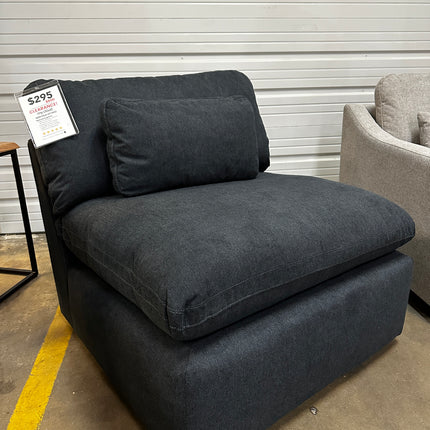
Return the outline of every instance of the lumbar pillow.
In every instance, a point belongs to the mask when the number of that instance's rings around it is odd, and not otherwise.
[[[258,173],[259,163],[254,111],[248,99],[243,96],[231,96],[198,99],[142,100],[116,98],[104,100],[101,104],[102,125],[107,136],[107,151],[115,190],[123,195],[132,196],[173,188],[227,181],[255,178]]]
[[[420,144],[424,146],[430,147],[430,112],[419,112],[417,116],[419,126],[420,134]]]
[[[410,74],[388,75],[380,80],[375,89],[376,121],[387,132],[398,138],[409,142],[420,143],[420,134],[417,119],[417,112],[426,111],[430,112],[430,74],[414,74]]]

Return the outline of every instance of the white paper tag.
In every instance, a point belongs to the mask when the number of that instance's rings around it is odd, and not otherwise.
[[[79,132],[58,81],[51,81],[40,86],[34,87],[26,91],[14,95],[15,96],[21,108],[34,144],[36,148],[43,146],[68,137],[78,134]]]

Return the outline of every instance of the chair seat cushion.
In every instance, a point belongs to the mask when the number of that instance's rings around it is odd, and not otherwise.
[[[80,204],[62,218],[62,236],[70,250],[115,289],[134,303],[158,326],[175,339],[188,340],[203,336],[368,261],[392,251],[412,238],[414,234],[414,222],[403,209],[377,195],[351,186],[312,177],[279,175],[263,173],[253,180],[220,183],[172,190],[128,198],[117,196],[99,198]]]

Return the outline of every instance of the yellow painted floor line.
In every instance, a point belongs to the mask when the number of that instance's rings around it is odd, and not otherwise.
[[[47,334],[35,361],[30,375],[22,391],[8,425],[7,430],[34,430],[39,429],[57,374],[62,362],[72,333],[72,329],[61,313],[58,307],[54,318],[48,330]]]

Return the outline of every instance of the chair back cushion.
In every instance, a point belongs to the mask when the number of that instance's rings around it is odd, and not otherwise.
[[[236,71],[217,71],[186,75],[180,75],[156,77],[143,77],[74,81],[60,81],[61,86],[79,129],[79,134],[40,148],[37,152],[43,178],[52,202],[54,215],[61,216],[73,207],[86,200],[114,193],[106,148],[106,136],[102,128],[99,112],[101,101],[107,97],[155,100],[189,98],[224,97],[239,95],[246,97],[251,104],[254,112],[259,158],[259,170],[264,171],[269,165],[268,139],[258,110],[252,85],[245,75]],[[40,80],[28,85],[31,87],[48,81]]]
[[[114,187],[117,192],[126,196],[132,196],[174,188],[237,180],[251,179],[257,177],[259,164],[253,107],[245,96],[231,96],[198,99],[143,100],[139,99],[106,99],[101,105],[101,112],[103,127],[107,137],[107,149]]]
[[[420,135],[417,117],[417,112],[430,111],[430,74],[414,74],[410,74],[388,75],[380,80],[375,89],[376,121],[385,131],[398,138],[409,142],[420,143]]]

